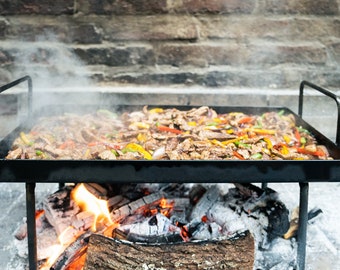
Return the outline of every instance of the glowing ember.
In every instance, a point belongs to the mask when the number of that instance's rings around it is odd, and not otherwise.
[[[160,213],[167,217],[169,217],[170,216],[173,209],[175,203],[174,201],[170,201],[164,198],[162,198],[157,205],[155,205],[151,206],[144,211],[144,215],[147,216],[153,216],[157,214],[158,213]]]
[[[160,213],[161,213],[165,216],[169,217],[170,214],[173,209],[174,205],[174,201],[168,201],[167,199],[163,198],[162,198],[159,205],[160,209]]]
[[[96,231],[96,224],[99,218],[101,218],[106,219],[109,225],[113,224],[110,215],[108,208],[107,202],[108,201],[99,199],[95,196],[89,192],[83,184],[80,184],[74,189],[72,193],[72,197],[80,207],[82,207],[84,211],[88,211],[94,214],[94,221],[92,227],[92,231]]]

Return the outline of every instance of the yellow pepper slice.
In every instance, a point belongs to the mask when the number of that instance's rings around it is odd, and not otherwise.
[[[241,136],[234,139],[232,139],[225,141],[220,142],[224,145],[228,145],[228,144],[237,142],[243,139],[247,139],[249,137],[247,136]]]
[[[249,128],[244,130],[247,131],[253,132],[260,135],[274,135],[276,134],[276,130],[266,129],[265,129]]]
[[[291,141],[291,138],[287,135],[283,135],[283,138],[288,145]]]
[[[20,132],[20,137],[23,142],[27,145],[31,145],[34,143],[30,141],[24,132]]]
[[[284,145],[282,145],[282,147],[280,151],[283,155],[288,155],[289,153],[289,152],[288,148]]]
[[[272,149],[273,146],[271,140],[270,139],[265,137],[265,138],[262,139],[266,142],[267,146],[267,149],[270,149],[268,150]]]
[[[142,122],[134,122],[131,124],[131,126],[135,126],[140,129],[149,129],[150,127],[150,125],[146,123]]]
[[[147,135],[144,133],[139,133],[137,136],[137,140],[140,142],[145,143],[143,142],[147,141]]]
[[[197,125],[198,124],[194,121],[190,121],[186,123],[190,126],[194,126],[193,127]]]
[[[163,113],[164,110],[161,108],[152,108],[154,109],[150,109],[149,112],[150,113]]]
[[[225,144],[224,143],[219,141],[215,139],[214,139],[210,141],[212,142],[211,143],[215,145],[222,146],[220,147],[225,147]]]
[[[145,159],[149,160],[153,159],[152,158],[151,154],[142,147],[142,146],[135,143],[130,143],[126,145],[125,149],[138,152],[143,155]]]

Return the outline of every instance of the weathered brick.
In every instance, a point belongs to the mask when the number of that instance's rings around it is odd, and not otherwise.
[[[74,14],[74,1],[64,0],[50,0],[42,1],[36,0],[32,1],[28,0],[4,0],[0,2],[0,15],[8,15],[31,14],[46,14],[53,15],[70,14]]]
[[[85,14],[114,15],[125,15],[148,14],[158,14],[167,13],[167,1],[165,0],[111,0],[81,0],[77,2],[77,11]]]
[[[229,1],[221,0],[183,0],[181,1],[169,1],[169,10],[179,13],[185,12],[186,13],[207,13],[220,14],[243,13],[248,14],[253,12],[257,1],[249,0],[245,0],[241,1],[237,0],[227,0]]]
[[[289,63],[295,65],[326,65],[328,60],[326,47],[318,43],[311,43],[295,43],[284,44],[270,43],[262,43],[255,45],[253,45],[248,48],[250,53],[247,59],[247,63],[253,65],[267,66],[285,64]]]
[[[278,82],[285,83],[285,78],[282,71],[269,71],[260,70],[228,69],[228,68],[212,70],[206,68],[198,69],[193,69],[189,68],[183,68],[178,71],[162,69],[162,71],[156,70],[151,71],[149,70],[134,72],[129,71],[124,73],[106,73],[103,78],[105,81],[122,83],[137,84],[168,85],[199,85],[211,87],[220,87],[225,86],[232,87],[236,87],[267,88]]]
[[[5,35],[7,28],[8,23],[5,19],[1,19],[0,17],[0,39],[5,39]]]
[[[164,64],[177,66],[188,65],[198,66],[219,65],[243,65],[272,66],[286,63],[310,65],[324,65],[328,62],[326,47],[317,43],[302,43],[304,44],[263,42],[254,44],[244,45],[239,45],[233,42],[214,44],[169,44],[161,46],[157,49],[158,60],[158,64]]]
[[[18,39],[22,41],[33,41],[46,40],[48,39],[56,41],[65,42],[69,42],[70,35],[67,33],[69,32],[66,26],[57,24],[31,23],[13,22],[8,26],[6,34],[6,39]]]
[[[204,44],[169,44],[163,45],[157,48],[157,54],[158,64],[163,64],[176,66],[189,65],[197,66],[220,65],[224,65],[239,64],[244,61],[244,53],[242,53],[242,49],[236,43],[230,44],[219,44],[208,43]]]
[[[277,71],[253,70],[250,69],[246,70],[239,70],[225,70],[215,71],[209,72],[202,76],[200,84],[205,86],[216,87],[225,86],[234,87],[263,88],[267,88],[276,83],[284,84],[284,78],[282,73]]]
[[[178,16],[164,15],[162,16],[126,16],[109,18],[105,18],[101,23],[105,39],[110,41],[121,40],[188,40],[198,39],[197,22],[194,18],[187,16]]]
[[[251,16],[246,17],[232,16],[199,16],[198,19],[200,23],[199,27],[200,37],[207,39],[232,39],[241,43],[245,40],[254,39],[261,39],[283,41],[315,40],[316,38],[326,38],[330,36],[340,36],[340,22],[336,18],[330,17],[311,17],[273,16],[269,17]]]
[[[78,47],[74,48],[74,51],[77,56],[88,65],[97,65],[118,66],[141,65],[150,65],[154,64],[154,58],[152,50],[150,48],[143,46],[134,46],[130,47],[118,46],[114,47],[112,46],[108,47],[104,46],[99,46],[95,47]]]
[[[339,14],[339,9],[338,5],[337,0],[321,0],[317,1],[313,0],[283,0],[279,1],[273,0],[265,0],[263,8],[265,12],[281,14],[300,14],[323,15],[334,15]]]
[[[102,39],[102,30],[94,23],[90,23],[75,19],[69,18],[66,23],[64,17],[26,16],[19,16],[21,17],[9,18],[10,23],[8,23],[6,31],[6,39],[12,39],[19,38],[23,41],[31,41],[52,40],[60,42],[71,43],[89,44],[90,43],[101,43]],[[0,22],[0,30],[1,28],[1,20]]]
[[[69,37],[71,38],[70,42],[84,44],[94,44],[101,43],[102,39],[102,31],[93,23],[87,24],[89,23],[82,23],[80,24],[71,25],[70,28],[70,33]]]

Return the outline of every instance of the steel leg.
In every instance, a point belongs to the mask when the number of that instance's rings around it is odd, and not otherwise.
[[[297,260],[298,270],[304,270],[305,268],[306,246],[307,226],[308,218],[308,200],[309,184],[307,183],[299,183],[300,187],[300,194],[299,215],[299,225],[297,238],[298,240]]]
[[[29,266],[29,270],[36,270],[37,268],[37,246],[36,229],[35,208],[35,188],[36,184],[34,183],[26,183],[26,204],[27,222],[27,226],[28,252]]]

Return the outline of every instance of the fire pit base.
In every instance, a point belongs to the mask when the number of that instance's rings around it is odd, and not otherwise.
[[[91,235],[84,270],[113,269],[209,269],[253,269],[254,261],[255,244],[253,236],[248,231],[246,234],[236,239],[215,241],[190,242],[175,244],[145,245],[122,241],[95,234]]]

